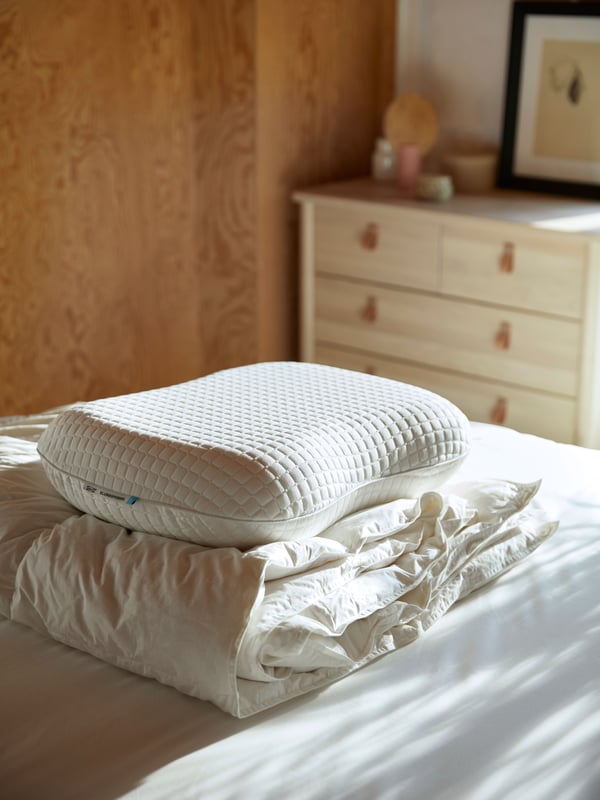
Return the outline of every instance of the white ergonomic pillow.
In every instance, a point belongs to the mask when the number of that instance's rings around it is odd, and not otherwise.
[[[283,362],[258,364],[227,370],[174,386],[76,405],[62,413],[41,436],[38,447],[48,477],[59,493],[80,510],[129,528],[191,541],[204,545],[248,547],[269,542],[317,535],[342,516],[363,507],[401,497],[410,497],[441,484],[460,464],[469,450],[469,425],[463,413],[450,402],[431,392],[392,380],[316,364]]]

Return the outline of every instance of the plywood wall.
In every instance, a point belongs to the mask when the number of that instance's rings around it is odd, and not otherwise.
[[[172,383],[231,366],[269,358],[295,358],[295,213],[288,194],[298,185],[365,172],[383,106],[392,94],[393,0],[202,0],[0,0],[0,414],[25,413],[59,404]]]
[[[258,204],[259,267],[263,279],[258,283],[262,322],[259,343],[264,359],[283,359],[297,352],[297,291],[298,211],[289,200],[293,189],[325,181],[366,174],[370,168],[370,157],[375,138],[380,135],[383,111],[393,95],[395,2],[354,0],[263,0],[258,4],[257,25],[259,46],[257,54]]]

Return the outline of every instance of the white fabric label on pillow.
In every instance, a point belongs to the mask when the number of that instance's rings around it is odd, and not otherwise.
[[[76,508],[131,529],[169,536],[209,546],[232,545],[243,549],[265,543],[313,536],[354,510],[401,497],[413,497],[444,482],[462,462],[470,448],[470,429],[465,415],[449,401],[425,390],[399,382],[322,365],[289,362],[256,364],[229,370],[175,386],[78,405],[62,413],[41,437],[38,449],[51,483]]]

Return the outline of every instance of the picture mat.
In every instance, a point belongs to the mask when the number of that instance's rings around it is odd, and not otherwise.
[[[600,69],[600,19],[584,17],[570,19],[541,15],[525,19],[523,42],[520,92],[518,102],[513,170],[515,175],[594,183],[600,182],[600,161],[584,160],[597,150],[600,139]],[[552,100],[562,100],[565,118],[555,135],[550,130],[547,135],[540,129],[545,125],[557,123],[548,95],[549,89],[542,87],[544,66],[553,53],[560,51],[563,46],[578,59],[583,56],[585,62],[580,65],[583,75],[582,101],[571,109],[563,94],[557,94]],[[586,140],[580,158],[574,158],[572,153],[577,150],[577,137]],[[556,137],[568,135],[568,144],[556,145]],[[553,156],[539,153],[559,151]]]

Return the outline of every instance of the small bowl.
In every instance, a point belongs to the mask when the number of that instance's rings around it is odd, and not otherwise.
[[[420,200],[435,202],[446,202],[453,196],[453,185],[452,178],[448,175],[439,174],[421,173],[417,179],[415,189],[415,196]]]
[[[455,189],[457,193],[478,194],[487,193],[493,190],[496,182],[497,152],[481,152],[479,153],[450,153],[443,157],[444,167],[452,177]]]

